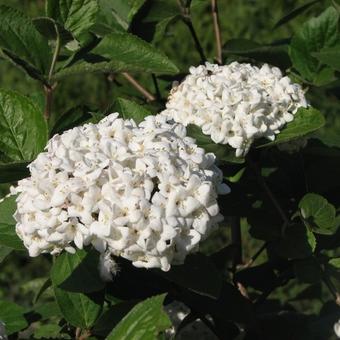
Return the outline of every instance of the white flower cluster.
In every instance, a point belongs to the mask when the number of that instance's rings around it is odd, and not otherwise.
[[[194,124],[202,128],[203,133],[210,136],[215,143],[227,144],[236,149],[236,156],[244,156],[248,151],[252,142],[256,139],[263,137],[273,140],[283,126],[294,119],[294,115],[299,107],[306,107],[307,103],[302,88],[297,84],[291,82],[290,78],[283,76],[279,69],[265,64],[260,68],[244,63],[234,62],[228,65],[221,66],[209,63],[195,67],[190,67],[190,73],[181,84],[173,88],[166,104],[166,109],[161,113],[185,125]]]
[[[33,257],[43,253],[57,254],[64,249],[72,253],[78,248],[91,244],[101,253],[105,252],[131,260],[135,266],[148,268],[159,267],[163,270],[169,270],[171,263],[182,263],[188,252],[196,249],[199,243],[221,219],[217,202],[217,193],[228,193],[229,187],[222,183],[222,172],[214,165],[215,157],[197,146],[192,138],[186,136],[186,130],[183,125],[170,122],[163,116],[150,116],[137,126],[133,120],[125,120],[118,118],[118,114],[112,114],[96,124],[87,124],[54,136],[48,143],[46,152],[41,153],[29,166],[31,177],[19,181],[18,186],[12,190],[12,194],[17,194],[16,231]]]
[[[337,337],[340,338],[340,320],[339,318],[338,323],[337,321],[334,325],[334,331]]]

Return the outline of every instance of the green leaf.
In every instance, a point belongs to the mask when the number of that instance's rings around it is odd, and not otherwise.
[[[174,265],[168,272],[158,271],[157,272],[160,276],[181,286],[191,290],[199,294],[211,297],[216,299],[220,296],[222,285],[222,278],[220,274],[217,270],[213,262],[205,255],[198,253],[190,255],[186,258],[185,263],[181,265]]]
[[[18,161],[29,161],[34,159],[44,148],[47,142],[48,135],[47,124],[42,114],[32,100],[15,92],[4,90],[0,90],[0,147],[3,154],[15,162]]]
[[[246,39],[232,39],[224,44],[223,49],[223,57],[226,58],[231,55],[235,55],[239,56],[253,59],[261,62],[265,62],[279,67],[283,69],[287,69],[291,64],[291,62],[288,53],[288,47],[287,43],[275,43],[267,45],[262,45],[254,41]]]
[[[45,302],[39,306],[38,307],[34,307],[34,313],[38,314],[39,315],[39,319],[40,321],[47,320],[51,319],[51,318],[56,316],[58,317],[62,317],[60,310],[56,302],[54,301],[52,302]]]
[[[78,327],[88,329],[93,326],[95,322],[99,316],[102,310],[103,301],[103,297],[98,295],[90,294],[75,293],[67,292],[59,288],[54,287],[55,297],[60,310],[65,319],[72,325]]]
[[[258,146],[258,148],[266,147],[275,145],[283,143],[297,139],[313,132],[321,128],[325,124],[325,120],[322,114],[317,110],[311,107],[307,108],[299,108],[295,115],[294,120],[286,125],[282,130],[276,137],[274,141]]]
[[[60,334],[62,327],[57,324],[42,324],[44,325],[39,325],[34,331],[34,339],[61,339]]]
[[[316,245],[316,240],[314,234],[307,228],[302,224],[292,224],[286,228],[284,235],[281,240],[277,241],[276,249],[279,255],[289,259],[299,259],[308,257],[312,255],[315,249]]]
[[[320,52],[316,52],[312,55],[322,63],[327,65],[338,71],[340,71],[340,46],[338,45],[336,46],[322,49]]]
[[[76,254],[71,254],[64,252],[59,256],[57,258],[51,270],[51,279],[54,286],[70,292],[79,292],[88,293],[100,290],[104,288],[105,284],[100,278],[98,269],[99,257],[99,253],[94,250],[87,252],[84,250],[77,250]]]
[[[297,277],[301,282],[308,283],[313,284],[311,283],[316,283],[320,281],[322,277],[322,272],[319,264],[317,260],[313,257],[310,257],[305,259],[297,260],[294,263],[294,271]]]
[[[310,227],[315,233],[324,234],[333,234],[336,230],[337,226],[336,219],[336,212],[335,207],[331,204],[323,197],[319,195],[312,193],[307,193],[302,199],[299,204],[300,211],[306,226]]]
[[[13,249],[5,246],[0,246],[0,264],[4,261],[9,254],[13,251]]]
[[[329,264],[337,268],[338,269],[340,269],[340,257],[336,258],[332,258],[329,262]]]
[[[16,233],[15,227],[16,223],[13,216],[16,210],[16,201],[15,203],[16,198],[15,196],[11,196],[5,198],[0,204],[0,245],[13,249],[18,250],[26,250],[22,242],[19,238]]]
[[[175,74],[179,71],[176,65],[171,61],[162,53],[150,44],[131,34],[127,33],[111,33],[103,38],[103,39],[92,52],[101,56],[111,61],[117,61],[141,70],[148,72],[167,74]]]
[[[235,149],[231,148],[230,146],[226,145],[217,144],[212,141],[209,136],[203,134],[202,130],[197,126],[191,124],[187,126],[187,135],[195,139],[198,146],[204,148],[206,152],[211,152],[215,154],[218,160],[227,162],[236,163],[244,163],[244,158],[235,156]]]
[[[46,39],[38,32],[29,18],[24,14],[15,9],[2,5],[0,7],[0,47],[7,56],[15,63],[21,62],[21,66],[25,68],[29,75],[35,72],[38,77],[42,78],[42,75],[47,74],[51,59],[51,52]]]
[[[137,302],[133,300],[129,301],[125,301],[114,305],[107,309],[100,317],[97,321],[93,328],[91,334],[98,336],[105,337],[111,332],[112,328],[116,326],[129,311],[135,306]]]
[[[97,13],[99,9],[98,0],[47,0],[46,11],[47,16],[51,17],[64,26],[64,28],[74,34],[75,38],[79,38],[83,33],[87,33],[90,28],[95,24],[96,20]]]
[[[80,61],[66,68],[62,69],[55,74],[54,75],[54,79],[57,80],[70,76],[85,74],[90,73],[117,73],[127,71],[143,71],[143,69],[138,66],[134,65],[127,64],[123,62],[113,60],[115,61],[104,62],[106,61],[91,63],[93,62]]]
[[[25,313],[25,309],[22,307],[12,302],[3,300],[0,300],[0,320],[5,324],[6,332],[7,335],[10,335],[19,331],[27,327],[28,325],[26,320],[23,315]]]
[[[320,2],[320,0],[315,0],[308,2],[296,8],[287,14],[283,17],[274,25],[273,29],[275,29],[287,23],[301,14],[309,8],[318,2]]]
[[[7,164],[0,163],[0,183],[7,183],[14,182],[21,179],[29,176],[29,171],[27,167],[28,163],[29,162],[17,162],[15,163],[5,163]]]
[[[53,19],[48,17],[38,17],[33,19],[33,23],[37,30],[44,36],[48,39],[51,40],[55,40],[59,37],[62,43],[66,43],[74,39],[71,33],[66,30],[58,23]]]
[[[171,322],[163,309],[163,302],[165,298],[165,294],[162,295],[154,296],[136,305],[122,320],[112,331],[108,336],[106,340],[113,340],[130,339],[128,340],[156,339],[158,334],[171,326]]]
[[[334,46],[337,42],[338,38],[338,27],[339,13],[332,7],[328,7],[320,16],[311,19],[303,25],[297,33],[293,37],[290,46],[289,52],[294,68],[299,71],[302,77],[309,81],[313,82],[315,78],[320,70],[320,63],[316,58],[312,56],[313,53],[318,52],[325,48]]]
[[[150,111],[146,109],[142,106],[132,101],[125,99],[121,98],[117,98],[117,99],[114,106],[114,110],[115,110],[120,114],[122,118],[127,119],[132,119],[138,124],[142,121],[143,121],[146,116],[153,115]]]

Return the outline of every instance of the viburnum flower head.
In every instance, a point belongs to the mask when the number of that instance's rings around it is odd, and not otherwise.
[[[215,157],[197,146],[192,138],[186,136],[186,130],[183,125],[171,122],[164,116],[150,116],[137,126],[133,120],[125,120],[118,118],[118,114],[111,114],[96,124],[89,124],[69,130],[60,135],[56,135],[49,141],[45,152],[41,153],[29,166],[31,176],[18,182],[18,187],[12,189],[12,194],[17,194],[16,231],[33,257],[43,253],[57,254],[64,249],[70,253],[91,244],[107,258],[107,253],[131,260],[136,267],[159,267],[163,270],[169,270],[171,263],[181,264],[189,252],[197,249],[198,245],[221,219],[217,202],[217,193],[226,193],[230,190],[227,185],[222,183],[222,172],[214,165]]]
[[[292,82],[289,77],[283,75],[279,69],[265,64],[261,68],[245,63],[234,62],[228,65],[221,66],[209,63],[195,67],[190,67],[190,73],[181,84],[174,86],[171,92],[163,114],[185,125],[192,124],[199,126],[204,134],[209,135],[215,143],[227,144],[236,149],[236,156],[245,156],[254,140],[263,137],[273,140],[287,122],[291,122],[299,107],[306,107],[307,103],[301,86]]]

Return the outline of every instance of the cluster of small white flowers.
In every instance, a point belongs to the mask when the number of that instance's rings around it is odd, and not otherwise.
[[[294,119],[294,115],[300,106],[306,107],[307,103],[302,89],[299,84],[292,83],[289,77],[283,75],[277,67],[272,67],[266,64],[259,68],[250,64],[234,62],[228,65],[221,66],[209,63],[195,67],[190,67],[190,73],[181,84],[172,88],[166,107],[162,114],[171,117],[176,121],[185,125],[192,124],[201,127],[204,134],[209,135],[215,143],[227,144],[236,149],[236,156],[245,156],[254,140],[263,137],[273,140],[283,126]]]
[[[45,152],[41,153],[29,166],[31,177],[21,180],[16,188],[12,188],[12,194],[17,194],[16,231],[33,257],[43,253],[57,254],[63,250],[73,253],[78,248],[92,244],[101,254],[105,252],[131,260],[135,266],[148,268],[157,267],[167,271],[172,263],[182,263],[188,252],[196,249],[199,243],[221,219],[217,202],[217,194],[230,192],[228,186],[222,183],[222,172],[214,165],[215,157],[197,146],[192,138],[186,136],[186,130],[183,125],[171,122],[164,116],[150,116],[137,126],[133,120],[125,120],[118,118],[118,114],[111,114],[97,124],[89,124],[69,130],[60,135],[55,135],[49,142]]]
[[[337,321],[334,325],[334,331],[337,337],[340,338],[340,320],[339,318],[338,323]]]

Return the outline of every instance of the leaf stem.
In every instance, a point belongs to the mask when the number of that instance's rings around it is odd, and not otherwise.
[[[220,64],[222,64],[222,51],[221,34],[219,18],[218,13],[218,9],[217,0],[211,0],[211,6],[213,21],[214,30],[215,34],[216,46],[216,61]]]
[[[45,94],[45,106],[44,115],[46,119],[47,121],[50,115],[52,110],[53,94],[53,88],[50,86],[46,86],[45,84],[44,88]]]
[[[202,65],[206,61],[206,57],[195,30],[192,22],[190,10],[190,5],[191,1],[190,1],[184,6],[182,2],[180,0],[176,0],[180,8],[182,15],[182,20],[186,25],[187,26],[195,44],[196,49],[200,56],[201,61]]]
[[[284,211],[280,205],[280,204],[271,190],[262,176],[256,164],[249,159],[248,158],[248,163],[253,169],[256,175],[258,182],[263,189],[266,193],[281,217],[285,225],[289,225],[289,219]]]
[[[334,298],[337,305],[340,306],[340,294],[337,290],[333,283],[327,274],[323,269],[320,265],[320,267],[322,272],[322,279],[327,287]]]
[[[148,91],[127,72],[123,72],[122,74],[131,85],[136,89],[146,98],[148,102],[154,101],[157,99]]]
[[[49,72],[48,79],[49,84],[50,84],[54,71],[58,57],[60,52],[61,46],[61,41],[59,31],[57,25],[55,24],[56,35],[57,35],[56,39],[56,43],[54,52]]]
[[[261,247],[251,258],[242,268],[243,269],[247,268],[252,266],[252,265],[258,257],[266,248],[268,244],[266,241]]]

